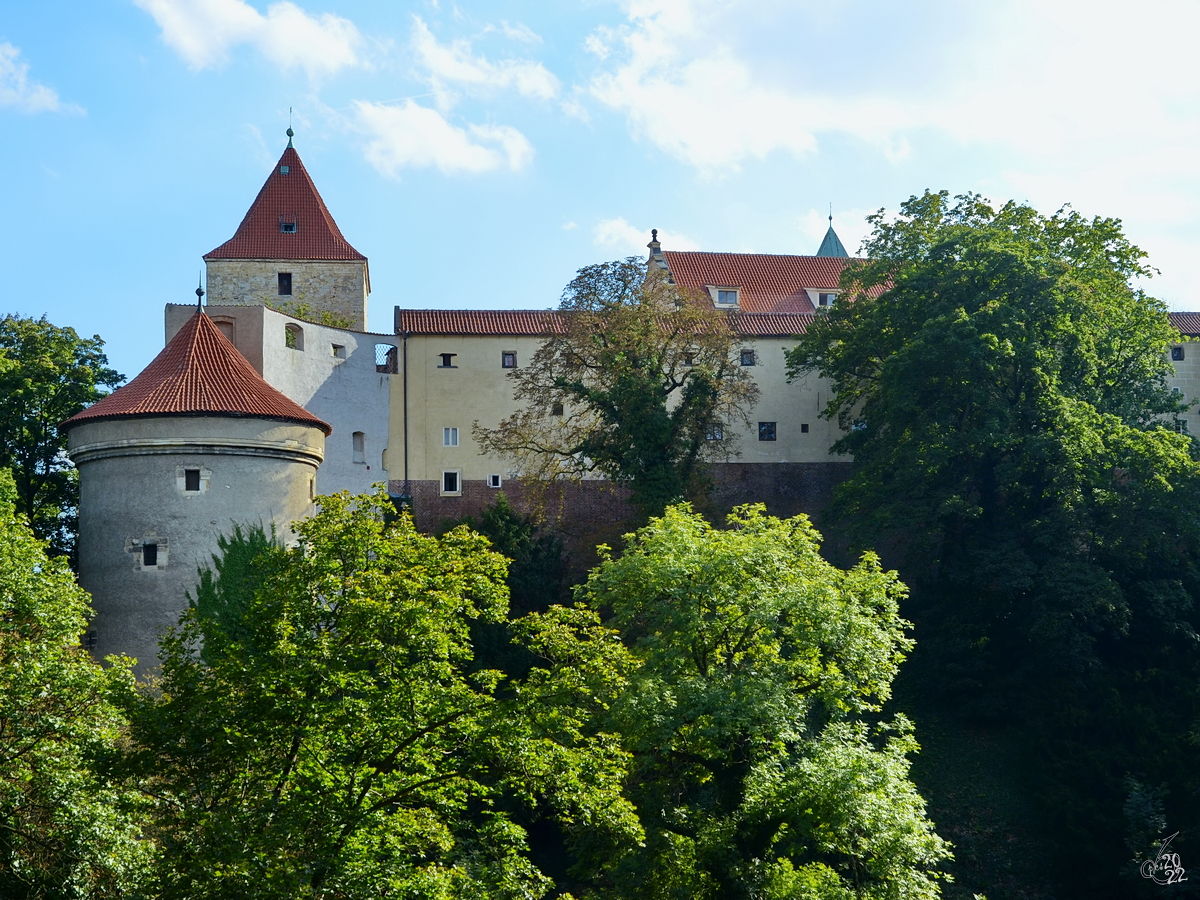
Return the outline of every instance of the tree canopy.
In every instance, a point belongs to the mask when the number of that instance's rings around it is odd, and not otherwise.
[[[352,499],[343,494],[322,498],[319,514],[297,525],[299,544],[288,550],[260,540],[254,568],[262,575],[235,629],[228,626],[229,605],[208,619],[202,604],[186,613],[181,628],[165,640],[161,684],[134,710],[133,729],[144,782],[159,800],[153,832],[159,848],[155,897],[540,897],[551,882],[531,861],[519,810],[555,820],[565,829],[593,830],[635,841],[639,831],[631,805],[620,795],[625,759],[614,738],[588,729],[588,722],[622,685],[628,661],[620,643],[590,612],[557,608],[514,624],[514,630],[542,663],[517,684],[472,663],[471,622],[503,620],[507,609],[504,560],[464,527],[438,538],[418,534],[407,514],[388,524],[389,500],[383,494]],[[235,574],[243,591],[240,564],[220,571]]]
[[[523,477],[533,484],[597,474],[630,487],[635,502],[647,513],[660,513],[669,502],[702,493],[701,462],[733,451],[731,420],[744,417],[758,390],[733,357],[733,333],[725,313],[714,309],[711,302],[687,295],[662,272],[636,257],[582,268],[565,290],[559,307],[563,333],[550,335],[526,367],[510,372],[520,410],[493,430],[475,426],[474,433],[483,451],[515,459]]]
[[[77,514],[77,473],[65,457],[66,437],[57,427],[68,418],[96,402],[125,378],[108,367],[100,337],[82,338],[71,328],[58,328],[45,320],[8,315],[0,320],[0,468],[10,468],[17,488],[17,510],[27,517],[37,536],[49,542],[52,554],[67,554],[73,552]]]
[[[623,554],[606,558],[579,592],[593,607],[607,609],[638,664],[607,721],[633,757],[629,789],[647,834],[644,843],[614,847],[593,840],[593,863],[601,872],[599,896],[627,898],[877,898],[938,896],[937,864],[948,855],[909,779],[907,755],[918,749],[906,719],[878,717],[902,658],[912,646],[897,608],[905,588],[868,553],[852,570],[839,570],[820,557],[817,534],[805,517],[783,520],[765,516],[761,506],[740,507],[729,516],[727,529],[716,529],[682,505],[627,538]]]
[[[88,595],[77,586],[64,558],[51,559],[15,510],[16,493],[9,473],[0,469],[0,896],[17,900],[122,897],[138,885],[150,853],[139,832],[145,805],[139,793],[104,774],[126,723],[115,701],[133,689],[129,660],[114,660],[103,670],[79,644],[88,613]]]
[[[918,625],[920,695],[959,715],[1011,728],[1036,758],[1054,839],[1081,859],[1072,888],[1095,897],[1119,884],[1126,772],[1183,797],[1197,789],[1195,751],[1185,736],[1200,712],[1189,684],[1197,684],[1197,591],[1200,587],[1200,468],[1193,439],[1176,431],[1185,400],[1167,388],[1168,346],[1179,339],[1162,304],[1133,283],[1153,273],[1113,219],[1086,219],[1068,208],[1048,217],[1015,202],[995,209],[974,195],[950,199],[944,191],[911,198],[894,218],[875,214],[866,260],[845,269],[843,303],[815,321],[788,357],[792,376],[818,371],[834,389],[825,413],[844,428],[834,451],[853,455],[853,476],[839,488],[834,510],[861,543],[887,546],[914,592],[906,611]],[[1194,822],[1194,812],[1167,803],[1171,821]]]

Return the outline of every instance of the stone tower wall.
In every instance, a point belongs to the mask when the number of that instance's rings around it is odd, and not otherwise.
[[[92,594],[95,613],[88,642],[97,658],[120,652],[137,658],[139,675],[156,667],[159,637],[188,606],[187,593],[195,594],[199,567],[211,567],[219,535],[231,533],[234,523],[275,525],[281,540],[291,538],[290,523],[312,513],[315,472],[323,456],[324,434],[319,428],[264,419],[172,416],[90,422],[71,428],[68,450],[80,472],[79,554],[82,586]],[[199,490],[187,491],[187,469],[200,470]],[[146,543],[157,548],[157,564],[147,567],[143,554]]]
[[[347,321],[353,330],[366,331],[368,284],[367,265],[365,261],[313,261],[234,259],[206,260],[207,302],[213,306],[230,305],[279,306],[289,304],[309,306],[313,312],[310,318],[319,319],[321,311],[331,313]],[[279,273],[291,273],[291,295],[279,295]]]

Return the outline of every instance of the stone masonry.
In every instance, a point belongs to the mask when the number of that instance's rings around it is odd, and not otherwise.
[[[313,311],[310,317],[319,321],[321,312],[327,312],[347,321],[351,330],[366,331],[367,297],[368,291],[366,262],[358,260],[345,261],[226,259],[211,259],[206,261],[208,301],[213,306],[269,305],[276,307],[287,304],[306,305]],[[291,294],[279,294],[279,273],[291,274]]]

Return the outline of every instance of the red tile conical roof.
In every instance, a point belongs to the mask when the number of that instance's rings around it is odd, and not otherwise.
[[[66,428],[96,420],[150,416],[225,416],[264,418],[295,422],[320,428],[329,436],[332,428],[267,383],[203,312],[198,310],[142,373],[126,385],[63,423]]]
[[[290,141],[288,145],[232,238],[205,255],[204,259],[356,260],[366,261],[366,257],[351,246],[341,233]]]

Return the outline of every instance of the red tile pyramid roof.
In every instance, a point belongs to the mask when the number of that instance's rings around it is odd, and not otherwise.
[[[143,416],[197,416],[208,415],[275,419],[319,427],[329,436],[332,428],[268,384],[202,311],[198,311],[177,333],[146,369],[126,385],[63,423],[67,428],[90,421]]]
[[[339,230],[298,155],[290,142],[232,238],[203,257],[207,259],[354,260],[366,261],[366,257],[352,247]],[[283,223],[295,224],[295,231],[283,232]]]
[[[842,269],[850,262],[849,258],[738,253],[664,251],[664,256],[675,282],[681,286],[703,290],[708,286],[740,289],[739,304],[742,311],[753,313],[812,313],[814,306],[805,290],[829,291],[837,289]]]

